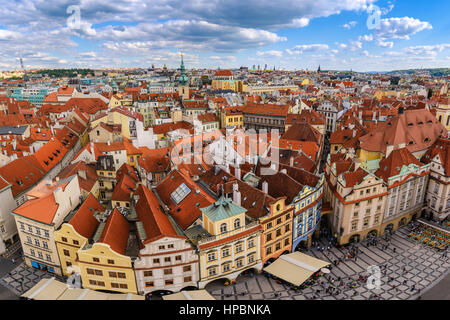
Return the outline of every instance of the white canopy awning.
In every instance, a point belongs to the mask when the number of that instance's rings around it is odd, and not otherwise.
[[[294,252],[286,255],[282,255],[275,261],[265,268],[263,270],[277,277],[295,285],[296,286],[300,285],[315,273],[324,267],[330,265],[330,263],[310,256],[299,252]]]

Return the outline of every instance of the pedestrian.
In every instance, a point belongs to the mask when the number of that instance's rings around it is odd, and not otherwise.
[[[394,247],[393,250],[394,253],[396,253],[396,247]]]
[[[11,260],[14,265],[15,263],[15,259],[13,257]]]

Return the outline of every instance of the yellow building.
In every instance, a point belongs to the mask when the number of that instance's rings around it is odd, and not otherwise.
[[[445,98],[440,100],[437,108],[436,109],[436,117],[445,127],[447,131],[450,130],[450,111],[449,98]]]
[[[68,217],[68,222],[62,224],[59,230],[56,231],[54,237],[61,265],[62,273],[65,276],[69,276],[74,272],[78,272],[79,271],[77,259],[78,259],[78,251],[84,248],[88,241],[94,234],[100,222],[95,217],[95,215],[104,211],[104,209],[93,195],[89,193],[89,195],[80,207],[72,217]]]
[[[243,119],[242,107],[237,106],[235,107],[224,107],[220,112],[220,114],[221,128],[232,127],[243,127],[244,124]]]
[[[135,277],[131,259],[126,253],[130,229],[129,223],[116,208],[114,209],[105,222],[101,222],[94,236],[94,245],[86,245],[84,249],[78,251],[78,264],[80,271],[83,287],[96,290],[103,290],[137,294],[137,289]]]
[[[244,90],[244,84],[242,80],[235,80],[231,71],[229,70],[218,70],[215,74],[212,81],[212,88],[215,90],[231,90],[237,92],[243,92]]]
[[[260,234],[262,231],[261,227],[257,221],[249,222],[245,213],[247,210],[235,203],[230,199],[222,196],[213,204],[207,207],[201,209],[202,213],[202,220],[203,228],[194,227],[200,233],[209,235],[198,238],[197,244],[199,251],[199,259],[200,275],[199,288],[203,288],[210,282],[219,279],[225,279],[229,281],[235,280],[243,271],[251,269],[259,272],[262,268],[260,249]],[[187,232],[196,239],[197,235]]]

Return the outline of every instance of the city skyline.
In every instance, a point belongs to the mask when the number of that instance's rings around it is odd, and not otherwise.
[[[52,2],[51,7],[43,1],[20,0],[15,7],[0,9],[0,16],[3,22],[0,26],[0,70],[20,69],[19,58],[23,58],[25,68],[127,68],[157,66],[178,67],[180,58],[179,52],[183,52],[187,68],[233,68],[257,66],[291,70],[305,69],[316,70],[319,64],[326,70],[383,71],[403,69],[448,67],[450,60],[450,43],[447,38],[450,27],[446,21],[438,18],[440,13],[450,9],[450,4],[444,1],[436,2],[367,0],[334,2],[330,1],[283,1],[276,3],[247,1],[243,4],[235,1],[216,1],[210,4],[202,1],[182,3],[177,1],[143,1],[138,3],[124,0],[113,4],[96,1],[62,1]]]

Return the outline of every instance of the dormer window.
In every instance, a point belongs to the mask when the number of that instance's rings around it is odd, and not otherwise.
[[[429,142],[430,140],[428,137],[424,139],[424,142]]]

